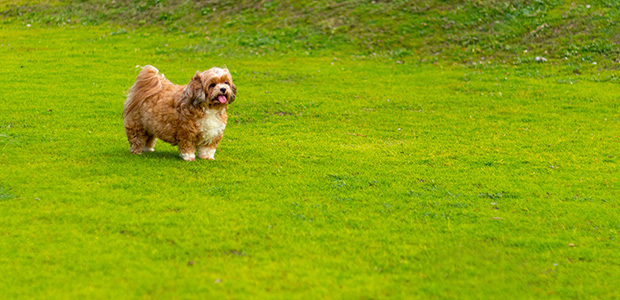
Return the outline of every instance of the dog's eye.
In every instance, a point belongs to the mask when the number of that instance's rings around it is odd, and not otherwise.
[[[225,84],[230,86],[230,83],[229,82],[225,82]]]
[[[213,88],[217,85],[214,83],[213,83],[209,85],[209,88]]]

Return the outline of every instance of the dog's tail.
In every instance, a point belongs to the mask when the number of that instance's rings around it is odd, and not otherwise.
[[[148,64],[147,66],[143,67],[138,75],[135,83],[129,90],[127,94],[127,98],[124,105],[125,107],[123,113],[124,116],[131,112],[154,95],[161,91],[163,75],[160,75],[158,69]]]

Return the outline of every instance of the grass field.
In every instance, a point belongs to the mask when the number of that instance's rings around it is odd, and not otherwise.
[[[8,14],[0,25],[0,260],[0,299],[298,299],[378,299],[619,298],[620,272],[620,178],[618,174],[620,137],[620,86],[611,59],[605,60],[606,51],[584,60],[573,59],[535,63],[533,54],[504,52],[509,63],[459,63],[462,58],[430,60],[425,57],[359,50],[359,45],[327,46],[309,51],[304,44],[295,46],[242,44],[220,32],[208,38],[193,32],[163,31],[156,26],[130,27],[117,22],[64,25],[30,22],[41,13],[35,10],[21,18]],[[155,152],[131,156],[122,123],[123,96],[144,64],[153,64],[174,83],[185,84],[196,71],[222,65],[230,69],[238,88],[237,101],[230,106],[228,126],[214,161],[183,162],[176,148],[159,141]]]

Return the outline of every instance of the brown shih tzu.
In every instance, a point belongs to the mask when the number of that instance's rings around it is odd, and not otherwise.
[[[213,68],[201,73],[197,72],[187,85],[175,85],[164,77],[155,67],[148,65],[140,71],[136,81],[128,92],[127,99],[124,105],[124,118],[125,130],[130,146],[131,153],[140,154],[144,151],[153,151],[157,138],[173,145],[178,145],[181,158],[187,161],[193,161],[196,157],[195,153],[197,148],[199,158],[213,160],[217,145],[222,138],[227,122],[227,115],[228,105],[234,101],[236,96],[236,87],[233,83],[231,74],[227,69]]]

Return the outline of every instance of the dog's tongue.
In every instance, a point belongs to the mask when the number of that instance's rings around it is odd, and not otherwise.
[[[221,103],[225,103],[227,102],[227,98],[223,95],[219,95],[218,97],[218,101]]]

